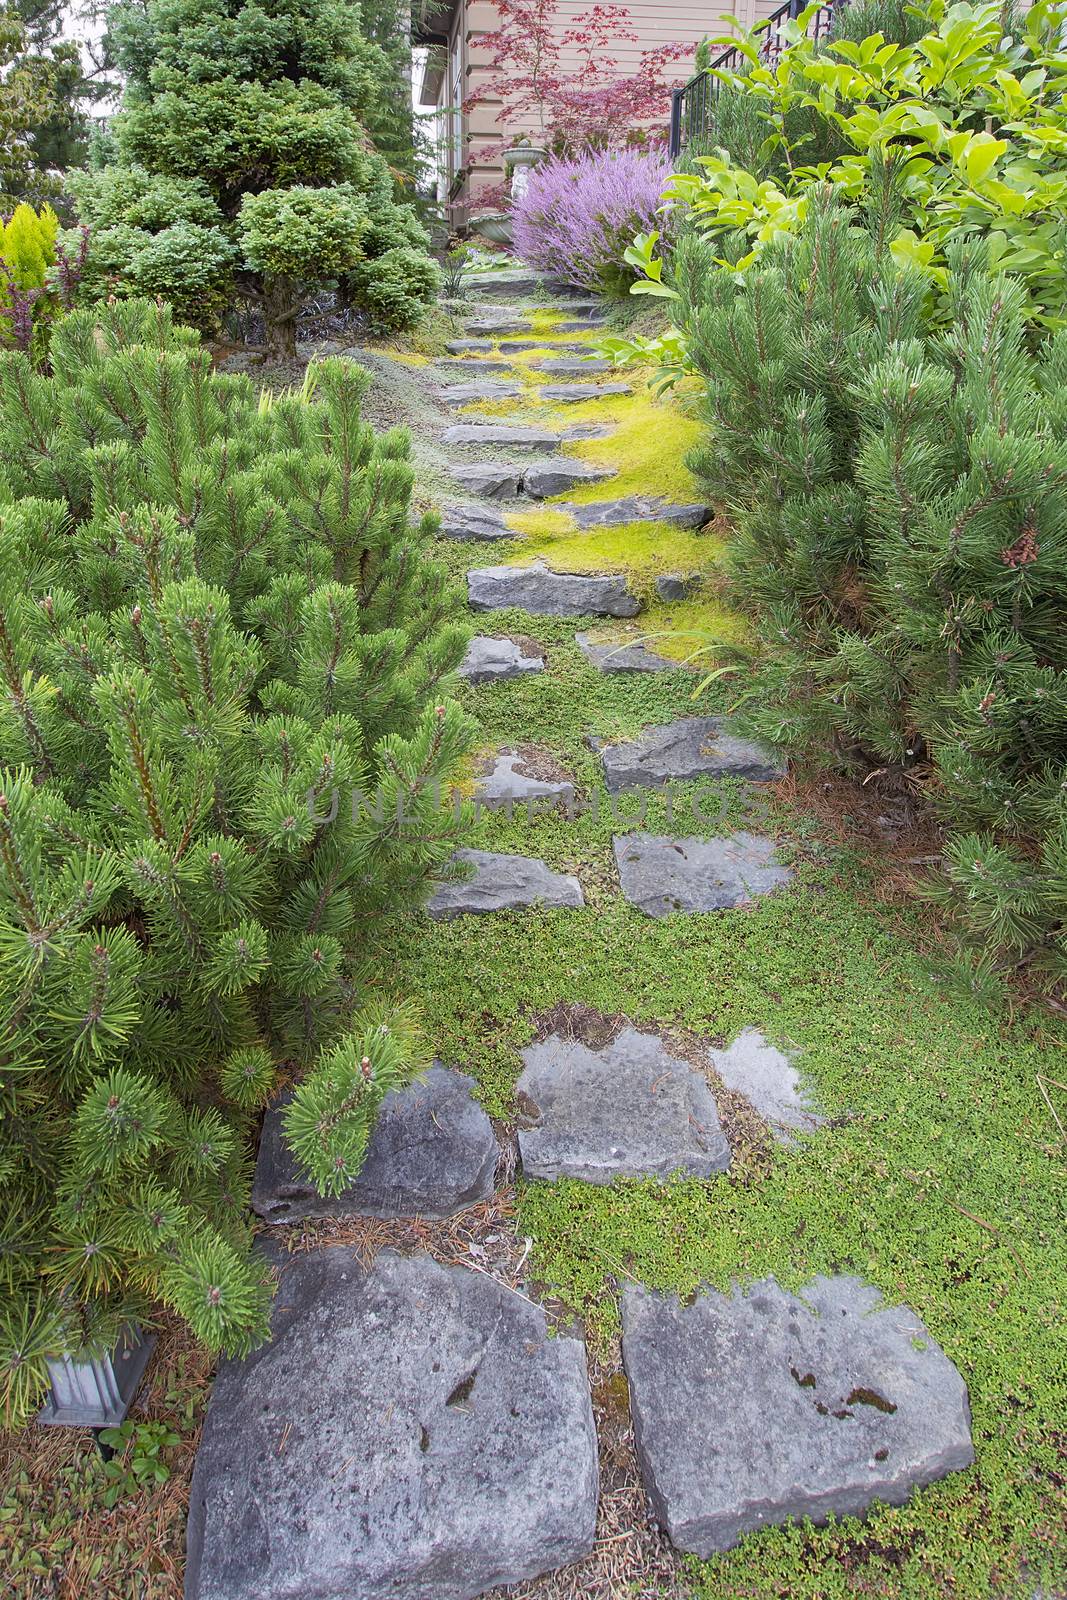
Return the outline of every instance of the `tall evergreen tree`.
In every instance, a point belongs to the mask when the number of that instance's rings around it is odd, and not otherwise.
[[[93,255],[100,287],[164,295],[184,315],[205,325],[237,296],[259,307],[265,319],[269,346],[283,356],[295,350],[295,318],[309,291],[337,282],[374,321],[393,328],[411,324],[435,292],[437,279],[422,229],[410,208],[396,203],[388,165],[371,147],[361,119],[373,97],[381,54],[361,33],[358,6],[349,0],[151,0],[118,5],[110,29],[117,61],[128,78],[123,110],[114,125],[117,162],[84,179],[77,191],[84,219],[95,227]]]
[[[164,307],[123,302],[67,318],[53,334],[53,377],[39,376],[22,355],[0,353],[0,422],[9,445],[0,479],[0,1395],[10,1415],[25,1415],[38,1398],[43,1355],[103,1339],[155,1298],[174,1306],[209,1345],[243,1351],[263,1335],[268,1292],[251,1257],[245,1208],[254,1118],[284,1076],[298,1083],[285,1123],[294,1151],[323,1192],[338,1192],[359,1169],[381,1097],[420,1066],[422,1048],[407,1008],[391,1002],[371,959],[375,924],[418,901],[453,851],[458,823],[439,798],[471,736],[446,687],[466,643],[454,592],[424,551],[432,523],[409,524],[412,472],[403,431],[377,438],[359,416],[368,376],[345,361],[317,367],[317,393],[261,402],[246,379],[218,375]]]

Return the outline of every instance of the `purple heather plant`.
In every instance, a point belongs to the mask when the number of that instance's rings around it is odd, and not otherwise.
[[[663,229],[662,196],[672,174],[672,165],[663,150],[620,149],[588,152],[573,158],[552,157],[533,171],[526,190],[513,209],[514,244],[519,255],[531,265],[550,272],[575,286],[614,295],[625,295],[636,275],[623,260],[623,253],[637,233]]]
[[[20,289],[6,261],[0,260],[0,280],[2,280],[3,298],[0,302],[0,319],[6,320],[9,339],[16,349],[24,352],[29,351],[32,341],[34,324],[33,309],[36,301],[46,292],[41,288]]]

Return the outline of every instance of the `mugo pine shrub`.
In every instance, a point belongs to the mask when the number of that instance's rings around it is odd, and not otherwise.
[[[692,359],[707,386],[708,443],[694,463],[736,523],[729,554],[736,589],[761,620],[760,670],[747,701],[751,723],[767,737],[849,770],[925,784],[952,830],[941,891],[968,942],[984,953],[970,975],[1021,967],[1053,988],[1067,982],[1067,331],[1054,333],[1035,356],[1028,342],[1029,297],[1026,283],[986,269],[978,248],[955,247],[944,287],[951,304],[951,334],[932,336],[926,274],[894,262],[883,223],[892,195],[861,219],[829,188],[815,194],[801,230],[766,245],[760,262],[740,274],[718,263],[709,244],[691,235],[678,250],[676,281]]]
[[[526,190],[512,210],[516,251],[529,263],[576,286],[610,294],[625,295],[637,274],[622,257],[635,236],[663,226],[658,214],[662,204],[661,196],[671,176],[671,164],[662,152],[626,149],[588,152],[573,158],[552,157],[534,170]]]
[[[295,319],[309,292],[332,283],[374,322],[392,328],[414,325],[438,287],[425,233],[410,207],[396,201],[390,169],[371,145],[360,116],[374,97],[375,75],[387,69],[380,49],[360,34],[359,7],[348,0],[281,1],[268,9],[239,0],[147,0],[147,4],[119,4],[109,26],[127,83],[123,111],[114,121],[114,161],[73,183],[83,219],[93,227],[92,266],[96,292],[161,295],[182,318],[206,329],[234,302],[246,302],[262,312],[271,351],[290,356],[295,348]],[[381,279],[389,285],[384,295],[373,292]]]
[[[369,941],[378,918],[421,899],[428,875],[452,853],[457,825],[438,797],[469,741],[467,721],[441,689],[465,648],[450,586],[424,553],[431,524],[409,524],[412,471],[404,432],[377,437],[359,415],[367,374],[343,361],[317,367],[317,396],[260,401],[244,377],[215,375],[193,335],[172,325],[170,309],[132,300],[95,313],[75,312],[55,330],[49,379],[16,353],[0,354],[0,421],[8,446],[0,479],[0,1229],[0,1382],[9,1419],[26,1415],[38,1397],[43,1355],[102,1339],[156,1297],[173,1306],[208,1345],[241,1352],[263,1336],[268,1295],[249,1253],[245,1209],[251,1122],[286,1071],[301,1078],[285,1120],[290,1144],[323,1192],[338,1192],[358,1170],[382,1095],[417,1070],[422,1054],[409,1013],[370,994]],[[352,808],[353,789],[381,802]]]

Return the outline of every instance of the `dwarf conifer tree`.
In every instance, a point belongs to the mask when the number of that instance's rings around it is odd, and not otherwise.
[[[90,262],[97,288],[164,296],[184,318],[206,328],[228,305],[243,298],[260,309],[275,353],[290,355],[295,347],[295,319],[309,291],[335,283],[381,327],[405,327],[415,322],[436,290],[437,272],[427,253],[427,237],[409,206],[396,202],[389,166],[372,145],[362,120],[388,67],[379,47],[362,36],[359,6],[346,0],[149,0],[144,4],[119,4],[111,17],[111,41],[127,82],[122,114],[114,122],[115,160],[74,183],[82,217],[94,230]]]
[[[0,1381],[9,1416],[24,1415],[38,1397],[42,1355],[107,1337],[148,1300],[166,1300],[209,1345],[240,1352],[263,1336],[268,1293],[249,1254],[245,1210],[252,1121],[285,1076],[298,1080],[286,1127],[299,1158],[323,1192],[338,1192],[358,1170],[382,1095],[420,1067],[422,1046],[408,1010],[377,997],[369,951],[379,919],[417,901],[453,849],[458,824],[439,793],[469,743],[468,724],[446,693],[466,640],[448,583],[423,548],[432,525],[409,523],[412,474],[404,432],[377,437],[359,415],[367,375],[343,361],[319,366],[315,394],[260,401],[245,378],[213,374],[207,357],[160,306],[129,300],[102,314],[75,313],[55,330],[50,378],[13,352],[0,355],[0,425],[9,444],[0,482]]]

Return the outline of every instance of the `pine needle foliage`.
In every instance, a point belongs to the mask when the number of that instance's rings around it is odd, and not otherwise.
[[[368,376],[348,362],[323,362],[313,391],[262,406],[246,378],[213,374],[207,355],[163,306],[129,300],[101,314],[76,312],[56,328],[49,378],[13,351],[0,355],[0,422],[8,445],[0,478],[0,1297],[0,1389],[10,1421],[25,1416],[39,1396],[43,1355],[100,1341],[155,1298],[165,1300],[209,1346],[240,1353],[264,1336],[269,1292],[250,1254],[245,1208],[253,1120],[286,1075],[299,1079],[286,1124],[293,1147],[319,1188],[332,1193],[358,1171],[383,1094],[421,1069],[425,1050],[410,1013],[372,993],[369,935],[387,914],[421,900],[429,876],[451,856],[462,822],[439,799],[471,739],[469,723],[447,694],[466,639],[449,582],[424,552],[433,522],[411,525],[409,443],[402,430],[377,437],[359,414]]]
[[[961,934],[994,972],[1019,968],[1054,990],[1067,980],[1067,337],[1052,333],[1036,354],[1029,341],[1026,285],[988,269],[974,248],[955,247],[948,279],[953,311],[948,333],[931,331],[925,277],[898,265],[885,245],[894,197],[891,179],[860,216],[830,188],[820,192],[799,235],[769,245],[759,265],[739,275],[716,261],[705,243],[691,238],[679,250],[676,279],[693,359],[707,385],[708,438],[693,463],[735,518],[729,561],[738,593],[762,620],[762,660],[746,709],[755,728],[776,741],[864,776],[894,777],[932,794],[953,834],[936,894],[958,917]]]

